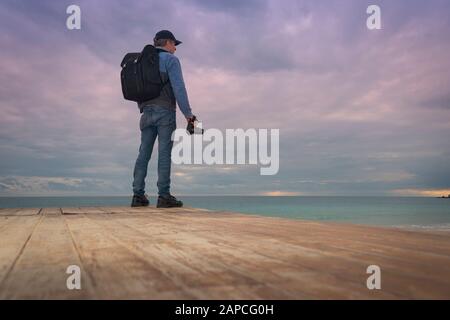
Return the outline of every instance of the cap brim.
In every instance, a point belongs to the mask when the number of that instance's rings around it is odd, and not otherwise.
[[[176,46],[182,43],[181,41],[177,40],[175,40],[175,46]]]

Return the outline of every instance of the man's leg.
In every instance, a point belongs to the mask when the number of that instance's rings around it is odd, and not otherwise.
[[[158,181],[157,183],[159,196],[166,196],[170,195],[170,186],[171,178],[170,180],[171,170],[171,153],[173,145],[173,142],[171,138],[173,132],[176,128],[176,121],[170,122],[172,123],[157,126],[158,130],[158,154],[159,152],[158,161]],[[176,115],[169,115],[171,117]]]
[[[158,151],[159,151],[158,164],[158,184],[159,195],[157,204],[157,208],[183,207],[183,202],[178,200],[170,194],[170,189],[171,159],[171,153],[173,145],[173,141],[171,140],[171,136],[176,127],[175,123],[169,125],[163,126],[158,126],[158,142],[159,146]]]
[[[134,176],[133,187],[133,191],[134,195],[143,196],[145,192],[145,180],[147,173],[148,163],[151,157],[152,152],[154,144],[157,134],[157,128],[154,126],[149,126],[141,130],[141,144],[139,149],[139,153],[136,161],[133,176]]]

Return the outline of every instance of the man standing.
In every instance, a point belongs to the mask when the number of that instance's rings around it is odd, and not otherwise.
[[[189,104],[188,97],[184,82],[180,63],[178,58],[174,55],[177,45],[181,44],[169,30],[163,30],[156,33],[154,40],[154,46],[159,50],[159,66],[162,83],[166,83],[162,88],[160,96],[154,99],[138,103],[138,107],[142,110],[142,115],[140,120],[141,140],[139,151],[134,170],[133,193],[134,193],[131,206],[135,207],[140,206],[148,206],[149,202],[145,194],[145,179],[147,175],[147,169],[156,137],[158,137],[158,179],[157,184],[159,197],[157,203],[157,208],[180,207],[184,204],[170,194],[171,154],[173,143],[171,139],[172,134],[176,127],[176,102],[188,122],[193,120],[193,115]]]

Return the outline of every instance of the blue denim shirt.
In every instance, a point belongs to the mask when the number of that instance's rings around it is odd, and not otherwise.
[[[186,118],[192,117],[192,113],[188,98],[187,92],[184,81],[180,62],[178,58],[173,54],[160,47],[156,47],[163,50],[159,54],[159,63],[161,78],[163,82],[170,80],[163,88],[160,96],[154,99],[137,104],[140,108],[146,106],[162,106],[174,109],[176,109],[176,102]]]

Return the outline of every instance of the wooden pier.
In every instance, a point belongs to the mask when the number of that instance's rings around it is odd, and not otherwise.
[[[412,231],[389,228],[297,220],[188,208],[169,209],[116,207],[90,207],[82,208],[0,209],[0,299],[450,299],[450,233]],[[368,276],[367,267],[371,265],[378,265],[381,271],[381,289],[368,290],[366,283]],[[69,276],[66,272],[69,265],[80,266],[81,290],[68,290],[66,283]]]

